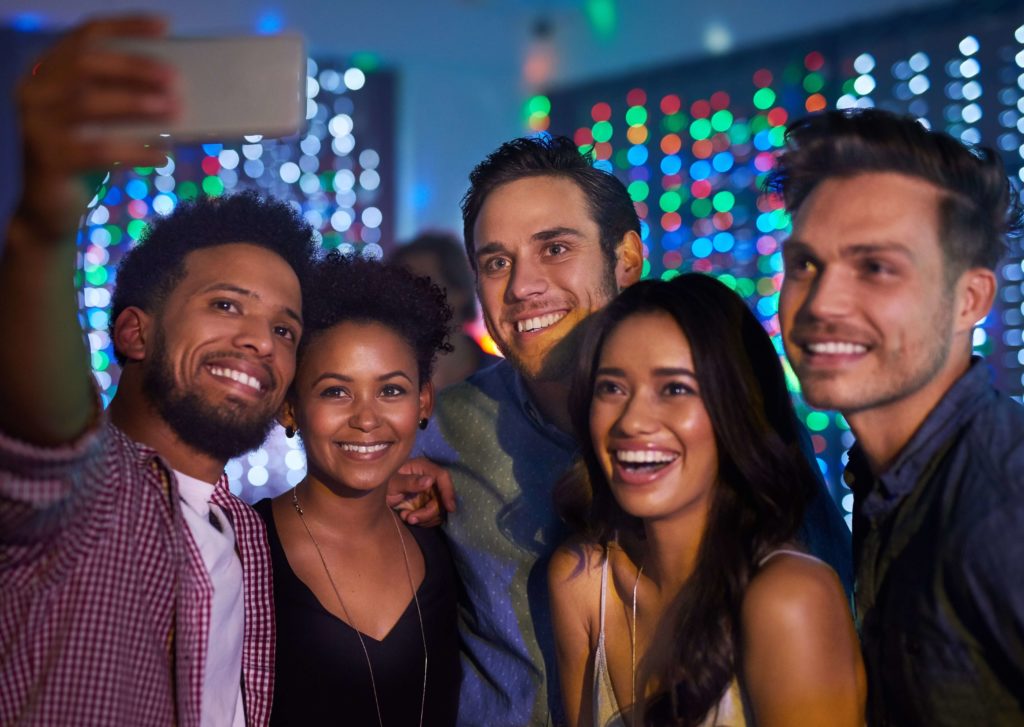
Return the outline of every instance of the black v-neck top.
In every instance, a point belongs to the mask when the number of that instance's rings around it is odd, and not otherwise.
[[[354,629],[327,611],[289,566],[272,517],[271,501],[265,498],[254,506],[266,523],[272,560],[276,625],[275,685],[271,718],[272,727],[291,725],[344,725],[376,727],[378,720],[366,658]],[[457,582],[450,554],[439,528],[409,527],[424,557],[425,575],[418,592],[428,650],[428,669],[423,726],[455,725],[461,676],[456,618]],[[384,727],[415,727],[419,724],[423,679],[423,644],[415,603],[410,599],[408,607],[382,642],[362,634],[372,666]]]

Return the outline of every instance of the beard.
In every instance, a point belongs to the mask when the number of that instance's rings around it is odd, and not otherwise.
[[[152,355],[145,360],[142,384],[143,390],[158,412],[181,441],[196,450],[219,460],[226,461],[258,448],[266,439],[275,422],[276,409],[258,410],[228,401],[219,406],[212,405],[195,392],[183,390],[175,380],[166,349],[166,343],[162,330],[157,330]]]

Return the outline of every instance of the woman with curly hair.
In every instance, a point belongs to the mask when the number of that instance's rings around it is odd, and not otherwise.
[[[580,533],[554,555],[549,573],[559,670],[571,725],[801,725],[864,725],[865,678],[847,601],[835,571],[794,545],[794,536],[817,482],[800,445],[798,424],[777,353],[765,331],[740,298],[713,278],[689,273],[669,282],[645,281],[628,288],[599,315],[588,332],[572,392],[570,410],[583,461],[556,491],[564,516]]]
[[[307,457],[307,476],[292,490],[255,506],[266,521],[273,563],[277,631],[276,676],[271,724],[285,725],[455,725],[460,675],[456,621],[456,580],[450,556],[438,530],[405,526],[388,505],[386,482],[407,459],[419,428],[425,427],[434,402],[430,376],[438,352],[446,350],[451,313],[442,291],[427,278],[417,278],[402,269],[332,253],[318,266],[305,308],[305,328],[298,353],[295,379],[279,418],[289,436],[300,435]]]

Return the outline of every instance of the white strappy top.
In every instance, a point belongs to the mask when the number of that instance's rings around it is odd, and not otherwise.
[[[624,727],[626,722],[615,696],[607,664],[605,648],[605,619],[608,572],[608,557],[606,552],[602,563],[599,617],[600,628],[594,659],[593,704],[594,723],[596,727]],[[700,727],[746,727],[747,723],[741,692],[738,682],[734,676],[717,704],[708,715]],[[812,560],[821,563],[822,561],[814,556],[794,549],[779,548],[773,551],[760,560],[758,567],[762,567],[772,558],[780,554],[788,554]]]

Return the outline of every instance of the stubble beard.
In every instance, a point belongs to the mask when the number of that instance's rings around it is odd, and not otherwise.
[[[837,410],[846,417],[870,410],[887,407],[916,393],[933,380],[946,365],[952,350],[952,296],[945,296],[936,308],[934,317],[924,328],[930,334],[923,340],[927,350],[920,356],[920,364],[908,369],[907,364],[914,364],[901,352],[888,354],[882,362],[884,367],[873,381],[842,382],[842,374],[805,375],[797,371],[805,400],[815,408]]]
[[[144,362],[142,385],[144,392],[159,414],[181,441],[195,450],[224,462],[258,448],[266,439],[274,424],[274,411],[255,411],[251,408],[227,403],[223,406],[212,405],[195,392],[183,390],[176,382],[166,349],[166,343],[162,329],[156,332],[153,354]]]

